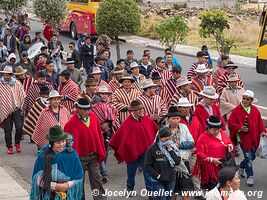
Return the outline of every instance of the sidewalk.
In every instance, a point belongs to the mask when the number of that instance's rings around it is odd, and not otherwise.
[[[163,50],[167,47],[162,46],[159,41],[154,40],[142,37],[136,36],[129,36],[127,37],[120,37],[120,39],[124,40],[128,43],[130,43],[142,45],[146,47],[155,48],[162,50]],[[237,55],[233,55],[231,54],[230,56],[231,60],[235,63],[241,64],[248,68],[254,69],[256,64],[256,58],[253,58],[245,57]],[[202,47],[195,47],[184,45],[177,45],[175,51],[175,53],[188,56],[196,57],[197,52],[201,50],[199,49]],[[209,50],[210,55],[213,61],[214,60],[216,62],[219,56],[218,52],[214,50]]]
[[[27,191],[21,187],[19,183],[10,175],[7,173],[5,169],[1,166],[0,167],[0,200],[22,200],[27,200],[29,199],[29,195]]]

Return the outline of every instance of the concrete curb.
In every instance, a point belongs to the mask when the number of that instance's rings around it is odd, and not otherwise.
[[[163,50],[167,47],[165,47],[159,43],[159,41],[137,36],[128,36],[126,37],[120,37],[120,40],[128,43],[137,44],[141,44],[147,47],[153,48],[156,49]],[[236,63],[244,65],[241,67],[251,69],[255,69],[256,59],[242,56],[236,55],[231,54],[230,56],[232,61]],[[182,55],[193,57],[196,57],[196,54],[200,49],[201,48],[184,45],[182,45],[178,44],[174,52],[177,54]],[[214,50],[210,50],[209,52],[212,60],[216,63],[219,55],[218,52]]]

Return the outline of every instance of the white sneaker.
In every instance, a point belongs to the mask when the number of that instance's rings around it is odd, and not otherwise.
[[[241,168],[239,168],[239,174],[241,178],[244,178],[245,176],[245,169]]]
[[[247,186],[252,187],[254,186],[254,178],[255,177],[252,176],[248,177],[247,182]]]

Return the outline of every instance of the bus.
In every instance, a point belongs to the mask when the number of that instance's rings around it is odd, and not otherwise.
[[[70,31],[71,35],[72,38],[76,40],[80,34],[85,33],[87,33],[91,35],[96,35],[96,13],[98,8],[101,1],[102,0],[68,0],[67,5],[67,9],[68,13],[66,17],[62,23],[60,27],[60,30],[65,31]]]
[[[259,23],[261,27],[260,34],[258,41],[256,64],[256,69],[257,73],[262,74],[267,74],[267,13],[266,15],[267,8],[265,5],[264,7],[261,15],[260,22],[261,23]]]

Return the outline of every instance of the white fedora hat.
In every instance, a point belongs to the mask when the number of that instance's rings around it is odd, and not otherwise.
[[[189,102],[190,101],[186,98],[180,98],[179,100],[178,107],[189,107],[193,106],[193,104]]]
[[[101,74],[102,73],[99,67],[93,67],[93,69],[91,73],[92,74]]]
[[[135,62],[132,62],[130,65],[130,69],[137,67],[140,67],[140,65]]]
[[[58,92],[59,91],[53,90],[51,91],[50,91],[48,99],[55,98],[57,97],[62,98],[61,94],[60,96]]]
[[[177,81],[177,86],[179,87],[185,85],[191,84],[193,82],[189,81],[188,81],[187,77],[184,76],[180,77]]]
[[[105,86],[100,86],[97,92],[96,91],[97,94],[101,93],[105,93],[112,94],[111,90],[110,92],[109,89]]]
[[[254,98],[254,92],[250,90],[246,90],[243,94],[242,96],[246,96],[252,98]]]
[[[204,86],[204,88],[199,94],[205,97],[207,97],[211,99],[218,99],[219,96],[216,92],[215,88],[211,86]]]
[[[154,87],[158,85],[156,83],[155,85],[151,79],[150,79],[146,79],[142,84],[142,89],[147,89],[145,88]]]
[[[205,64],[199,64],[195,70],[195,72],[200,73],[205,73],[209,71],[209,70],[206,66]]]
[[[13,74],[13,68],[10,66],[5,66],[3,70],[1,71],[0,72],[1,73],[9,74]]]

